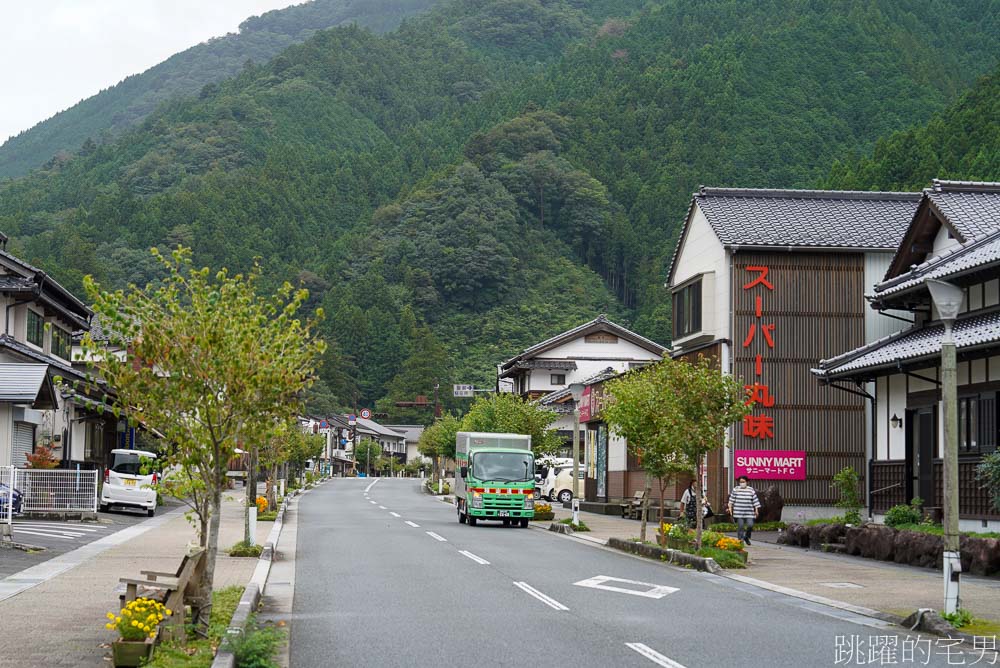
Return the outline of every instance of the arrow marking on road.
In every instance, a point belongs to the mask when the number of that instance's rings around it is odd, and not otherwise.
[[[486,560],[470,552],[461,549],[460,553],[472,560],[482,565],[488,565],[491,563]]]
[[[514,582],[513,584],[530,595],[552,608],[558,611],[568,611],[569,608],[532,587],[524,582]]]
[[[666,668],[685,668],[683,665],[659,653],[642,643],[626,643],[627,647],[635,651],[657,664]]]
[[[379,505],[379,508],[383,510],[387,510],[388,509],[384,506]]]
[[[398,513],[394,512],[390,512],[391,515],[397,518],[399,518],[401,517]]]
[[[679,590],[672,587],[600,575],[574,583],[574,585],[584,587],[617,592],[655,599],[659,599]],[[644,591],[613,586],[606,583],[618,583],[636,585],[647,589]]]
[[[411,521],[406,521],[405,523],[410,526],[416,528],[420,528],[419,525]]]
[[[441,542],[447,542],[447,540],[443,537],[433,532],[429,531],[425,532],[433,538]]]

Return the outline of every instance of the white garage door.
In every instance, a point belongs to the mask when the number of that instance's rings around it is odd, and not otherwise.
[[[26,423],[14,422],[14,432],[12,458],[11,463],[17,467],[24,467],[27,462],[26,456],[32,453],[34,437],[34,425]]]

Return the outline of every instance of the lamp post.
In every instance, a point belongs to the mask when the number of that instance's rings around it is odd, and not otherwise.
[[[569,387],[574,403],[573,440],[572,450],[573,464],[572,494],[573,524],[579,525],[579,518],[578,514],[579,510],[579,454],[580,446],[579,442],[580,412],[580,405],[583,396],[584,386],[582,383],[572,383]]]
[[[953,334],[953,326],[964,301],[964,289],[944,281],[925,279],[927,286],[944,327],[944,333],[941,340],[941,367],[942,407],[944,426],[943,493],[944,550],[943,554],[944,604],[945,613],[953,613],[959,608],[961,567],[958,507],[958,424],[956,343]]]

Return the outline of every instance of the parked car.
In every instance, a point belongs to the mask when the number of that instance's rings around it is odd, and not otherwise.
[[[542,493],[551,501],[558,501],[562,503],[566,503],[572,500],[573,494],[572,466],[565,466],[551,469],[549,473],[548,479],[543,482],[542,489]],[[580,466],[578,472],[579,490],[582,494],[584,484],[585,472],[584,467]]]
[[[8,511],[7,505],[8,503],[8,498],[12,489],[6,484],[0,483],[0,517],[5,517]],[[13,492],[12,508],[15,515],[22,513],[22,504],[23,498],[21,492],[15,488]]]
[[[152,486],[158,483],[158,474],[150,469],[149,463],[141,460],[157,461],[157,454],[148,451],[123,449],[115,449],[111,451],[113,459],[111,467],[105,470],[104,483],[101,490],[100,503],[100,511],[107,511],[113,506],[144,509],[150,517],[154,516],[157,500],[157,492]]]

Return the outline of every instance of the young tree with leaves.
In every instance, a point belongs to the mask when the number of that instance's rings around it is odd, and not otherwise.
[[[196,517],[200,544],[206,551],[194,607],[202,608],[210,602],[217,551],[222,493],[227,483],[227,464],[238,446],[262,420],[294,414],[301,396],[313,381],[315,363],[325,346],[313,333],[322,313],[303,321],[298,314],[308,294],[285,283],[271,297],[258,294],[262,274],[258,264],[247,275],[194,268],[189,249],[179,248],[166,256],[153,249],[166,274],[160,283],[107,293],[89,276],[85,281],[87,292],[104,323],[110,346],[84,338],[86,358],[117,393],[118,401],[113,410],[160,432],[169,445],[166,463],[175,470],[175,486],[165,488],[182,495]],[[114,348],[130,351],[126,358],[113,353]]]
[[[439,478],[443,460],[453,458],[455,454],[457,432],[461,429],[461,423],[456,417],[450,414],[446,414],[441,418],[437,420],[423,431],[418,442],[418,451],[423,455],[432,459],[434,463],[432,473],[432,479]]]
[[[379,443],[369,438],[364,438],[358,442],[354,450],[354,459],[356,467],[364,471],[367,475],[371,475],[373,471],[377,469],[378,460],[382,455],[382,449]]]
[[[556,413],[511,393],[499,393],[478,397],[461,422],[461,430],[468,432],[485,432],[526,434],[531,436],[532,449],[536,455],[551,454],[557,451],[562,444],[562,440],[551,426],[558,418]]]

